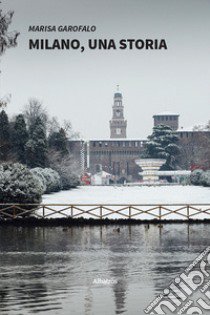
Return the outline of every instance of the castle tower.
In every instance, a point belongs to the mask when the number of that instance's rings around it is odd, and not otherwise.
[[[153,116],[154,122],[154,127],[155,127],[162,124],[162,125],[166,125],[170,127],[175,131],[178,130],[179,126],[179,114],[175,113],[166,112],[162,112],[162,113],[157,114]]]
[[[110,138],[126,138],[126,134],[127,122],[124,118],[124,107],[122,103],[122,95],[119,91],[119,86],[117,86],[117,92],[115,92],[114,97],[114,103],[112,107],[112,118],[110,121]]]

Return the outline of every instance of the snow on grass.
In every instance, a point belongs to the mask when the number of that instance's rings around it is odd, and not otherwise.
[[[210,204],[210,188],[205,187],[191,186],[134,186],[130,187],[124,186],[84,186],[67,191],[64,191],[52,194],[43,195],[43,203],[48,203],[81,204],[126,204],[172,204],[176,203],[183,204],[196,204],[205,203]]]

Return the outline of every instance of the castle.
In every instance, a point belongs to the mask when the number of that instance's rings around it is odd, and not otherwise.
[[[103,171],[112,175],[115,182],[122,183],[126,180],[130,182],[138,181],[140,178],[139,174],[140,170],[139,166],[136,165],[135,160],[138,159],[144,150],[147,140],[141,139],[127,139],[127,122],[124,116],[124,109],[122,93],[120,92],[118,88],[114,95],[112,110],[112,117],[109,123],[110,129],[110,139],[92,139],[87,142],[80,140],[73,140],[69,141],[69,148],[78,164],[78,166],[81,170],[81,174],[88,171],[93,174]],[[154,126],[157,126],[161,124],[170,126],[179,137],[180,141],[180,144],[187,145],[193,145],[194,141],[199,138],[201,133],[206,133],[210,139],[210,130],[200,131],[179,129],[179,114],[175,113],[163,112],[153,116]]]

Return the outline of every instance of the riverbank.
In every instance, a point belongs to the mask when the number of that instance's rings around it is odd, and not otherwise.
[[[90,219],[82,218],[61,218],[43,219],[32,217],[26,218],[20,218],[14,219],[0,220],[0,226],[6,226],[29,227],[57,227],[62,226],[60,227],[87,226],[102,226],[115,225],[119,226],[132,225],[145,225],[145,229],[149,229],[151,225],[157,226],[161,229],[163,225],[178,224],[186,224],[190,225],[199,224],[210,224],[210,218],[201,220],[200,219],[178,220],[180,219],[164,220],[153,219],[151,220],[129,219],[109,219],[107,218],[102,220],[89,218]]]

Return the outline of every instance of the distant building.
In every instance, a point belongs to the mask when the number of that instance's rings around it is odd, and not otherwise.
[[[118,90],[114,95],[114,103],[112,107],[112,118],[110,121],[110,138],[126,138],[126,134],[127,122],[124,118],[124,107],[122,101],[122,95]]]
[[[179,114],[167,112],[163,112],[158,114],[157,114],[153,116],[154,122],[154,127],[155,127],[162,124],[162,125],[166,125],[170,127],[175,131],[178,130],[179,126]]]
[[[136,165],[135,161],[140,155],[144,149],[144,146],[147,140],[135,139],[127,139],[127,122],[124,117],[124,110],[122,93],[119,91],[119,87],[114,94],[114,102],[112,108],[112,118],[110,121],[110,139],[92,140],[89,141],[89,169],[92,174],[103,171],[107,172],[113,175],[114,181],[123,183],[125,181],[136,181],[140,179],[139,173],[141,169]]]
[[[192,139],[196,139],[199,140],[201,136],[202,138],[203,136],[207,137],[210,137],[210,129],[206,128],[201,129],[189,128],[183,128],[183,127],[179,129],[176,132],[179,137],[181,142],[186,140],[191,141]]]
[[[141,169],[136,165],[135,161],[140,155],[144,149],[144,146],[147,140],[131,139],[109,139],[105,140],[104,139],[100,140],[89,140],[89,168],[91,173],[94,174],[103,170],[115,176],[115,181],[125,182],[125,180],[130,181],[134,181],[140,179],[139,173]]]
[[[78,140],[69,140],[69,148],[72,153],[76,164],[81,174],[89,172],[93,175],[97,174],[106,174],[104,172],[111,174],[110,181],[122,183],[126,181],[132,182],[141,180],[140,172],[140,168],[134,161],[139,158],[144,150],[147,140],[143,139],[127,139],[127,122],[124,117],[124,110],[122,93],[118,89],[114,94],[114,102],[112,108],[112,118],[109,123],[110,129],[110,139],[92,139],[88,141]],[[179,145],[186,149],[190,148],[189,152],[195,151],[201,141],[199,140],[204,137],[210,139],[210,129],[194,130],[179,129],[179,113],[163,112],[153,116],[155,126],[163,124],[171,127],[180,138]],[[192,161],[189,160],[189,153],[187,158],[183,156],[184,161],[182,165],[187,168],[189,168]]]

